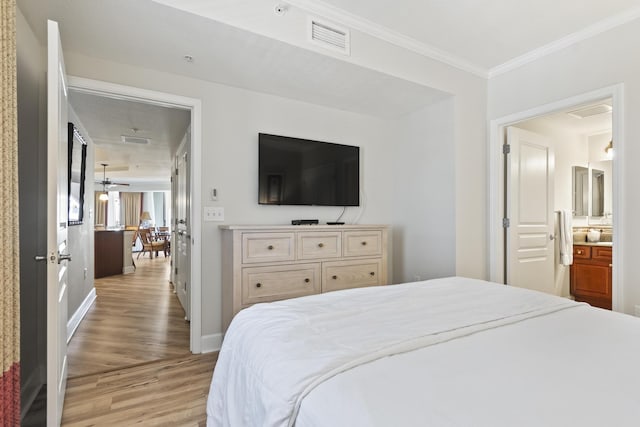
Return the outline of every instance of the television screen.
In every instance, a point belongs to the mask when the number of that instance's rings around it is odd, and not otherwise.
[[[359,147],[281,136],[259,133],[259,204],[292,205],[355,206],[359,206]]]

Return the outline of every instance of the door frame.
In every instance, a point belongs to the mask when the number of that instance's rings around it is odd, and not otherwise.
[[[118,99],[142,102],[165,107],[189,109],[191,113],[191,135],[190,139],[192,158],[201,159],[202,143],[201,128],[202,124],[201,115],[202,108],[200,99],[192,98],[168,93],[68,75],[68,88],[81,92]],[[202,341],[201,304],[202,284],[201,275],[202,239],[201,194],[202,183],[201,162],[192,162],[190,176],[191,192],[190,196],[192,208],[190,214],[192,247],[191,258],[191,292],[190,351],[195,354],[202,353]]]
[[[613,216],[613,239],[618,250],[613,251],[612,286],[612,310],[624,312],[624,299],[622,283],[622,258],[620,249],[624,247],[623,220],[624,201],[622,196],[624,192],[623,172],[624,144],[624,82],[557,101],[541,105],[489,121],[488,168],[489,172],[488,189],[489,200],[488,231],[488,262],[489,280],[504,283],[504,230],[502,224],[505,197],[503,160],[502,146],[504,142],[504,131],[506,127],[523,121],[566,110],[576,106],[608,98],[612,98],[612,136],[615,143],[615,154],[613,158],[613,196],[612,200]]]

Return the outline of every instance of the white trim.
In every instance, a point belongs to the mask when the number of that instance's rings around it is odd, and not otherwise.
[[[135,272],[135,267],[133,266],[126,266],[124,267],[123,268],[123,274],[130,274]]]
[[[173,94],[73,76],[68,76],[68,85],[74,89],[83,92],[103,95],[111,98],[140,101],[157,105],[189,109],[191,113],[191,124],[192,128],[191,143],[192,158],[201,159],[202,146],[201,123],[201,112],[202,108],[201,100]],[[194,161],[191,168],[191,207],[191,231],[192,235],[191,268],[191,295],[190,348],[191,352],[196,354],[201,352],[201,285],[201,241],[201,186],[202,177],[200,161]]]
[[[383,26],[339,8],[320,0],[286,0],[287,4],[325,18],[374,37],[394,45],[414,52],[483,78],[488,78],[488,70],[484,68],[455,55],[407,36]]]
[[[221,348],[223,336],[221,332],[216,334],[206,335],[202,337],[201,345],[202,353],[207,353],[217,351]]]
[[[624,143],[624,84],[620,83],[590,92],[547,104],[499,118],[490,121],[489,128],[488,160],[489,174],[488,190],[489,200],[488,230],[489,234],[488,245],[489,279],[498,282],[503,282],[503,266],[504,266],[502,217],[504,200],[503,182],[504,174],[502,162],[503,129],[507,126],[530,119],[561,111],[583,104],[607,98],[612,98],[613,112],[612,119],[613,123],[612,132],[616,149],[613,161],[613,240],[618,248],[623,248],[625,235],[620,231],[625,227],[623,213],[625,208],[623,199],[624,191],[623,173]],[[613,311],[624,311],[624,300],[622,278],[623,265],[621,251],[613,251],[612,304]]]
[[[85,298],[81,304],[75,312],[67,322],[67,338],[66,342],[68,344],[81,322],[84,318],[86,314],[96,300],[96,291],[94,287]]]
[[[640,7],[637,7],[620,14],[606,18],[585,28],[530,51],[492,68],[488,72],[488,78],[492,78],[520,67],[573,45],[634,20],[640,17]]]

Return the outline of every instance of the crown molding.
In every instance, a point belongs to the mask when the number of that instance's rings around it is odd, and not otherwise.
[[[513,70],[546,56],[554,53],[585,40],[632,21],[636,19],[640,18],[640,6],[628,11],[605,19],[583,29],[528,52],[490,69],[487,75],[489,79]]]
[[[328,4],[320,0],[284,0],[290,5],[356,30],[394,45],[414,52],[483,78],[488,78],[488,70],[462,58],[407,36],[344,10]]]

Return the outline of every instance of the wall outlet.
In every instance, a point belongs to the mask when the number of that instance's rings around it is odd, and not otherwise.
[[[417,275],[414,275],[413,280],[417,282],[417,281],[421,281],[421,276],[419,274],[415,274]]]
[[[221,222],[224,221],[224,208],[222,207],[204,207],[204,221],[210,222],[211,221],[217,221]]]

